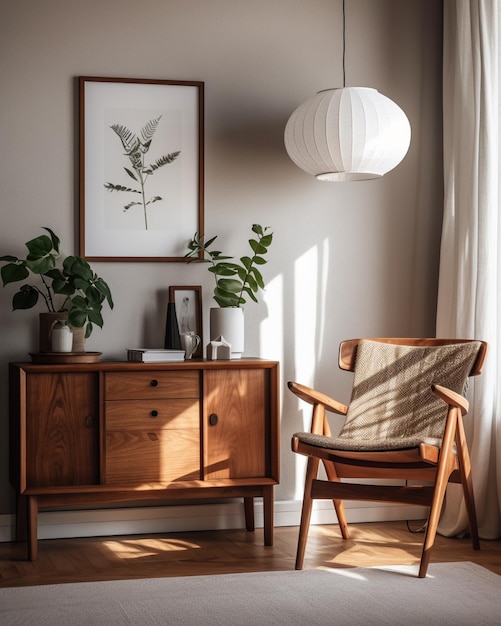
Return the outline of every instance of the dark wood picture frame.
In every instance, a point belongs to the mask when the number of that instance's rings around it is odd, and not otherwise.
[[[200,337],[200,343],[197,349],[193,355],[194,358],[202,358],[203,352],[203,328],[202,305],[202,295],[201,286],[169,286],[169,302],[174,302],[176,310],[176,314],[180,335],[184,332],[193,331]]]
[[[204,227],[204,82],[80,76],[79,81],[79,219],[80,231],[79,236],[80,256],[93,261],[157,261],[186,262],[187,245],[196,231],[203,235]]]

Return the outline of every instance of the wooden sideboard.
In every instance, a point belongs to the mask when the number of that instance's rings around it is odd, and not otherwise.
[[[16,540],[27,541],[29,559],[36,560],[38,512],[41,508],[137,501],[140,505],[151,502],[244,497],[246,530],[254,530],[254,497],[262,497],[264,505],[264,545],[273,544],[273,487],[279,482],[279,364],[258,358],[226,361],[194,360],[170,363],[101,362],[90,364],[52,364],[10,363],[10,476],[17,493]]]

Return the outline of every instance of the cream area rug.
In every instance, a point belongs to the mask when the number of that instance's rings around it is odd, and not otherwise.
[[[417,566],[272,572],[95,582],[0,589],[0,622],[1,626],[160,625],[205,626],[209,625],[246,626],[382,625],[389,626],[475,626],[501,624],[501,577],[475,564],[469,563],[430,564],[427,579],[416,579]]]

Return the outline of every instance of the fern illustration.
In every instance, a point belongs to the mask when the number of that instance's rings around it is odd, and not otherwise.
[[[113,124],[110,128],[114,131],[121,141],[125,154],[129,159],[131,167],[124,167],[125,173],[138,184],[139,188],[106,182],[103,186],[112,193],[113,191],[137,194],[141,197],[128,203],[123,208],[125,213],[133,207],[143,207],[145,229],[148,230],[148,216],[147,207],[163,198],[157,195],[147,199],[145,189],[146,182],[149,176],[153,175],[155,171],[177,159],[181,152],[177,151],[163,156],[151,164],[145,164],[145,159],[162,116],[160,116],[149,121],[141,128],[139,136],[122,124]]]

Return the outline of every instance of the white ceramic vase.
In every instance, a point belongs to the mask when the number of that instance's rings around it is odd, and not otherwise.
[[[51,341],[51,330],[57,320],[67,320],[68,316],[68,312],[60,312],[54,313],[44,312],[39,314],[39,353],[52,352]],[[86,352],[86,341],[85,337],[86,327],[76,328],[69,326],[72,334],[72,343],[71,352]]]
[[[210,308],[210,340],[212,341],[222,337],[231,345],[231,359],[241,358],[244,348],[244,312],[243,308],[237,307],[225,307],[221,308]]]

